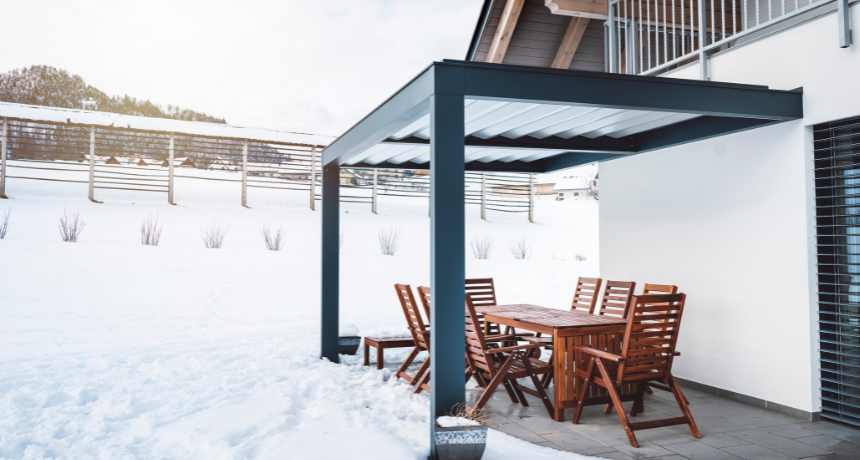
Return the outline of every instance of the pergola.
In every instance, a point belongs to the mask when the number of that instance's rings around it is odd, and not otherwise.
[[[464,352],[465,238],[464,172],[469,171],[543,173],[660,149],[802,118],[802,90],[780,91],[761,86],[445,60],[435,62],[327,147],[322,156],[322,185],[321,356],[338,363],[339,301],[339,167],[344,166],[393,169],[429,169],[431,173],[431,384],[431,408],[434,417],[445,415],[452,407],[465,402]],[[431,437],[436,425],[431,423]]]

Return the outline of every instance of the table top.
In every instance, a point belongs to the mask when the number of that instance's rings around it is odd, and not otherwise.
[[[528,304],[516,304],[512,305],[497,305],[476,307],[476,311],[489,317],[512,320],[516,322],[528,323],[553,329],[595,326],[623,325],[628,322],[621,318],[611,316],[593,315],[585,312],[560,310]],[[504,320],[503,324],[509,322]]]

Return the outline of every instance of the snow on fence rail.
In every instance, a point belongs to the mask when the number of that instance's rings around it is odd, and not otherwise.
[[[241,192],[241,205],[247,206],[247,188],[262,188],[309,193],[310,208],[315,209],[321,187],[321,161],[319,153],[324,146],[214,137],[176,132],[156,132],[105,126],[67,124],[4,117],[2,121],[2,167],[0,171],[0,198],[6,195],[6,178],[82,183],[89,184],[89,199],[96,201],[96,189],[166,193],[168,202],[174,204],[174,178],[205,180],[237,183]],[[341,202],[370,203],[372,212],[377,213],[378,196],[428,199],[429,210],[430,178],[429,171],[341,168]],[[529,213],[529,221],[533,220],[534,196],[534,175],[468,172],[466,176],[466,204],[481,206],[481,217],[486,220],[486,210]],[[200,171],[223,171],[236,174],[216,177]]]

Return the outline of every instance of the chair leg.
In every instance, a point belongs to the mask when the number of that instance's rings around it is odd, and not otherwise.
[[[532,366],[528,359],[525,359],[523,363],[526,370],[542,400],[550,416],[553,417],[554,413],[553,406],[545,390],[534,371]]]
[[[688,424],[694,437],[701,438],[701,435],[690,412],[683,394],[670,374],[669,382],[669,386],[672,390],[672,392],[684,416],[689,420]]]
[[[521,405],[525,407],[529,407],[529,404],[515,379],[509,382],[509,383],[513,389],[517,396]]]
[[[412,392],[415,394],[420,394],[424,390],[430,392],[429,379],[430,381],[430,371],[428,370],[424,375],[420,382],[416,383],[416,389]]]
[[[583,381],[581,387],[578,389],[576,397],[576,407],[572,421],[573,424],[578,424],[582,411],[584,398],[588,387],[591,383],[593,378],[594,370],[595,358],[592,357],[589,361],[586,373],[586,377]]]
[[[421,365],[416,373],[409,382],[410,385],[414,385],[421,380],[422,376],[428,371],[430,364],[430,358],[429,355]]]
[[[503,382],[510,368],[513,364],[513,356],[510,356],[500,367],[499,369],[488,384],[485,390],[481,396],[477,401],[474,407],[469,409],[470,414],[476,411],[480,412],[484,406],[492,396],[499,384]]]
[[[421,351],[417,345],[408,356],[407,358],[398,369],[396,373],[396,379],[402,378],[406,379],[410,381],[410,384],[413,377],[408,375],[405,371],[412,363],[417,356],[420,351]]]
[[[511,385],[509,381],[504,381],[503,380],[502,385],[512,402],[512,403],[517,404],[520,402],[516,393]]]
[[[598,368],[603,379],[606,383],[605,387],[609,395],[612,400],[621,422],[628,436],[630,442],[633,447],[640,447],[633,431],[630,427],[626,412],[623,407],[622,403],[615,386],[614,381],[604,366],[599,358],[593,358],[596,362]]]
[[[553,379],[554,373],[550,372],[543,375],[541,379],[541,383],[544,389],[548,388]],[[548,363],[554,370],[554,353],[551,353],[549,360],[548,359]]]
[[[634,399],[633,406],[631,409],[630,416],[635,417],[639,413],[644,411],[644,397],[645,391],[648,387],[647,383],[641,383],[637,385],[636,399]]]

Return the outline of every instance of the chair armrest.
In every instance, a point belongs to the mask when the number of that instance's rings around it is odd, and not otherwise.
[[[494,349],[487,350],[487,353],[491,353],[510,352],[522,350],[528,350],[542,347],[538,344],[529,344],[531,345],[526,345],[511,347],[506,347]]]
[[[489,336],[485,336],[485,341],[488,342],[511,341],[513,341],[517,340],[517,336],[513,335],[491,335]]]
[[[588,347],[580,346],[574,346],[573,349],[578,351],[614,361],[619,363],[624,361],[625,359],[621,356],[602,351]]]

